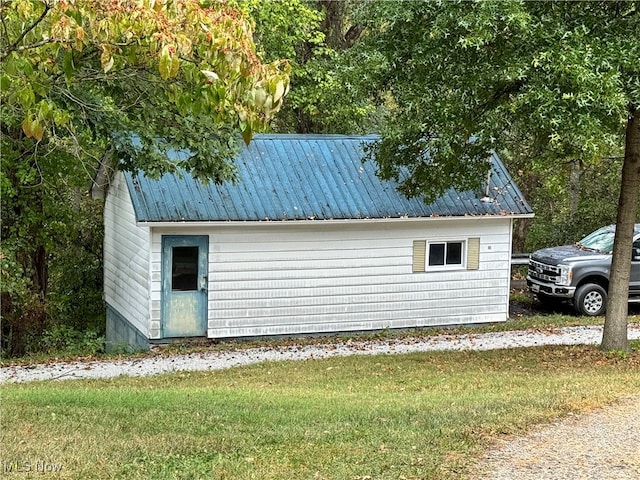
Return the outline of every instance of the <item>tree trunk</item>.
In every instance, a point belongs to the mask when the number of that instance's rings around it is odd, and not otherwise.
[[[510,160],[506,156],[507,162],[507,170],[514,173],[515,182],[519,187],[525,199],[532,205],[536,203],[536,192],[539,188],[540,176],[538,173],[532,172],[527,167],[531,157],[527,154],[520,152],[514,155]],[[527,245],[527,238],[532,223],[532,219],[518,219],[514,222],[513,243],[513,253],[524,253],[531,250],[531,245]]]
[[[609,293],[601,349],[608,351],[614,350],[629,351],[629,345],[627,333],[628,299],[632,250],[634,226],[636,218],[636,212],[640,194],[640,109],[632,107],[626,130],[625,154],[622,172],[621,187],[617,214],[615,238],[609,288]]]
[[[344,15],[345,5],[343,1],[325,0],[320,0],[318,3],[322,11],[324,11],[324,19],[321,27],[326,36],[326,42],[329,47],[336,49],[340,49],[344,41],[343,33],[344,23]]]
[[[574,224],[579,221],[578,216],[577,217],[581,194],[581,190],[582,162],[580,159],[571,160],[569,180],[569,221]]]

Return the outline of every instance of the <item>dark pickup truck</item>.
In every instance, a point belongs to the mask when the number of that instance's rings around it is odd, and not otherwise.
[[[576,312],[583,315],[594,316],[603,314],[606,307],[612,254],[615,231],[615,224],[597,230],[575,244],[547,248],[536,251],[530,256],[527,279],[527,285],[542,303],[556,303],[560,300],[571,300]],[[640,224],[635,225],[629,292],[629,302],[640,303]]]

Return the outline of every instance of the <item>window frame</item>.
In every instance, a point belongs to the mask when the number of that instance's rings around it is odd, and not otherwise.
[[[467,270],[467,262],[468,250],[467,239],[453,238],[446,239],[435,239],[426,241],[425,264],[424,266],[425,272],[434,271],[442,271],[463,270]],[[443,260],[445,264],[430,265],[431,254],[431,249],[433,245],[444,245]],[[447,253],[449,244],[460,244],[460,263],[447,263]]]

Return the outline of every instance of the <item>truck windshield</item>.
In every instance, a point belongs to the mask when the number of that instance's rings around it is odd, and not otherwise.
[[[605,253],[612,253],[613,248],[615,232],[607,227],[598,230],[590,234],[577,243],[579,247],[590,249]]]

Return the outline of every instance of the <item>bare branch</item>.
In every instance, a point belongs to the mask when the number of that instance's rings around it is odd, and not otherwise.
[[[28,34],[42,22],[52,7],[47,1],[43,2],[44,9],[40,17],[36,20],[22,32],[20,36],[10,45],[6,49],[0,56],[0,63],[4,61],[8,56],[8,55],[14,51],[17,51],[20,44]]]
[[[5,17],[4,15],[0,15],[0,23],[2,24],[2,28],[4,36],[7,40],[9,37],[9,33],[8,28],[5,21]],[[5,7],[4,2],[0,2],[0,11]]]
[[[97,105],[93,105],[85,102],[81,99],[74,95],[68,90],[58,86],[54,86],[55,90],[63,96],[70,100],[76,105],[83,109],[99,112],[103,110],[102,106]]]
[[[69,44],[75,40],[67,39],[59,39],[51,39],[42,40],[31,44],[18,46],[13,49],[13,51],[20,52],[32,49],[38,48],[45,45],[54,43]]]

